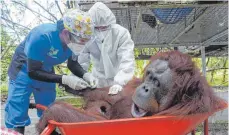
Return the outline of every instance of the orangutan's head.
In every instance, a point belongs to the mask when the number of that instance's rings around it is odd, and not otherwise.
[[[181,53],[177,51],[171,51],[167,52],[159,53],[152,57],[150,63],[145,69],[145,71],[142,84],[136,88],[136,90],[132,97],[133,103],[132,107],[131,112],[134,117],[142,117],[149,113],[154,114],[162,112],[166,112],[163,114],[188,114],[200,112],[210,112],[213,106],[215,101],[217,107],[217,98],[213,97],[213,92],[207,83],[205,78],[200,74],[199,69],[195,65],[191,58],[187,55]],[[172,111],[164,111],[172,108]]]
[[[159,111],[160,104],[163,100],[162,98],[165,96],[172,85],[172,72],[170,68],[169,69],[169,65],[168,61],[157,59],[149,64],[146,69],[146,71],[144,77],[144,82],[138,87],[137,88],[134,95],[133,94],[133,99],[134,103],[132,107],[132,115],[135,117],[141,117],[145,115],[148,112],[154,113]]]

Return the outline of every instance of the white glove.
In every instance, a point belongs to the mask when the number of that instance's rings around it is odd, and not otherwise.
[[[87,82],[88,82],[91,87],[92,88],[96,88],[98,84],[98,79],[94,77],[91,73],[86,73],[83,75],[83,79]]]
[[[108,94],[113,95],[117,94],[120,90],[121,92],[123,88],[121,85],[116,85],[118,84],[114,85],[111,87],[110,88]]]
[[[89,84],[82,79],[76,76],[72,75],[63,75],[62,78],[62,84],[68,85],[69,87],[75,90],[81,90],[86,88],[89,87]]]

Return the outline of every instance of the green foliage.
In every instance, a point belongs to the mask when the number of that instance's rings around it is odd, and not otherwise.
[[[135,48],[134,51],[135,58],[139,56],[140,54],[140,49]]]
[[[62,89],[57,85],[56,86],[56,96],[59,97],[67,96],[68,94]]]
[[[228,58],[226,57],[210,57],[206,58],[206,76],[208,83],[212,86],[228,86]],[[193,58],[193,60],[198,68],[202,71],[202,63],[201,58]]]
[[[91,62],[88,69],[88,72],[92,72],[92,70],[93,64]]]
[[[1,59],[1,83],[6,83],[7,79],[7,72],[10,62],[12,58],[13,52],[14,54],[15,47],[10,47],[6,53],[7,48],[12,44],[10,44],[11,40],[10,36],[9,35],[8,36],[6,32],[2,27],[1,29],[1,54],[2,52],[1,58],[3,54],[5,54],[3,59]],[[12,46],[14,46],[13,44]]]
[[[206,76],[208,83],[212,86],[228,86],[228,58],[226,57],[207,57],[206,60]],[[136,58],[137,58],[141,55],[153,55],[155,54],[159,51],[166,51],[170,50],[169,48],[161,50],[158,49],[160,48],[149,48],[139,49],[135,48],[134,53]],[[136,64],[135,75],[137,77],[142,77],[145,66],[147,65],[149,61],[147,60],[136,60]],[[193,58],[193,60],[198,68],[202,71],[202,59],[200,58]]]
[[[135,63],[136,67],[135,65],[135,71],[134,75],[139,78],[141,78],[142,77],[144,72],[144,68],[148,65],[149,61],[150,60],[136,60]]]
[[[77,108],[82,108],[84,104],[84,100],[81,98],[65,98],[67,99],[62,99],[58,101],[63,101],[71,104]]]
[[[61,67],[54,66],[55,73],[58,74],[71,74],[71,71],[66,67],[68,66],[59,66]]]
[[[3,95],[6,95],[8,91],[8,84],[6,83],[1,83],[0,87],[1,91],[2,96]]]

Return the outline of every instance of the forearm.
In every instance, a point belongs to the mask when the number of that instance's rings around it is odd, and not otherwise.
[[[39,70],[35,70],[37,71],[33,71],[29,72],[29,77],[33,79],[46,82],[57,83],[62,83],[62,75],[58,75],[53,73],[50,73],[45,71]]]
[[[28,73],[29,77],[35,80],[37,80],[46,82],[57,83],[62,83],[62,75],[56,75],[55,73],[51,72],[44,71],[42,68],[43,64],[42,62],[30,59],[27,60],[28,64]]]
[[[82,67],[85,71],[88,71],[90,64],[90,53],[80,53],[80,55],[78,57],[78,62]]]
[[[68,60],[68,61],[67,65],[70,71],[75,75],[81,78],[83,78],[83,76],[86,72],[81,66],[78,62],[77,60],[72,60],[71,56]]]

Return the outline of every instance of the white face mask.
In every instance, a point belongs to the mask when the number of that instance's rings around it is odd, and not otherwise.
[[[95,31],[95,33],[98,40],[99,38],[99,42],[100,41],[104,40],[104,36],[102,32]]]
[[[103,41],[105,39],[105,35],[107,35],[108,30],[109,32],[110,26],[106,26],[106,27],[99,28],[95,28],[95,34],[97,38],[101,41]]]
[[[85,45],[81,45],[73,43],[71,43],[67,44],[67,45],[72,52],[76,55],[78,54],[83,50],[84,46]]]

